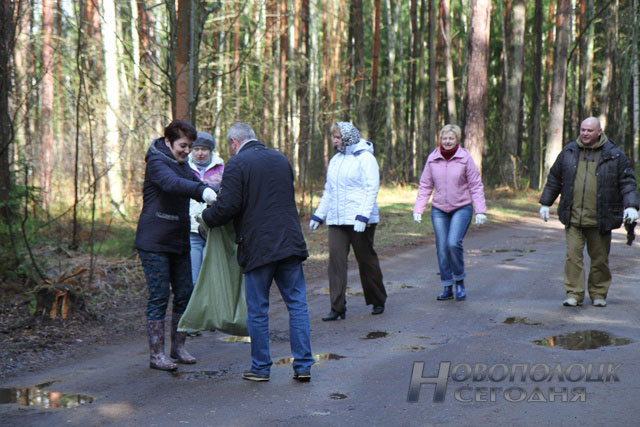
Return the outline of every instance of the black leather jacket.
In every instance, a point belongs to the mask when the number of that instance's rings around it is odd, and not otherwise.
[[[610,139],[601,148],[602,152],[596,169],[597,183],[597,206],[598,228],[601,233],[606,233],[621,226],[624,209],[630,207],[638,209],[640,205],[636,181],[628,158]],[[559,219],[565,226],[569,226],[573,201],[574,182],[578,163],[579,145],[574,141],[565,146],[557,158],[551,169],[547,182],[539,201],[542,205],[551,206],[559,194],[561,197],[558,208]]]

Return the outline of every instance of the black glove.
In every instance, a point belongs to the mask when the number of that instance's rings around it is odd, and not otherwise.
[[[624,225],[627,232],[627,240],[626,244],[630,246],[631,246],[634,239],[635,239],[635,235],[634,230],[637,224],[634,220],[633,222],[629,221],[625,221]]]

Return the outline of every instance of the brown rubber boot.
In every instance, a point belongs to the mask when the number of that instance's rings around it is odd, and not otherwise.
[[[178,365],[164,354],[164,320],[147,320],[147,330],[150,353],[150,368],[168,371],[175,371]]]
[[[196,364],[196,359],[187,352],[184,346],[187,333],[185,332],[178,332],[177,329],[179,321],[182,315],[181,313],[173,313],[172,318],[171,337],[172,343],[170,356],[174,359],[176,359],[178,363],[187,364]]]

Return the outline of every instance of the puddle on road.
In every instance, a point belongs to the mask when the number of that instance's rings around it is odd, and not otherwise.
[[[312,355],[316,363],[316,365],[321,364],[329,360],[339,360],[345,358],[345,356],[340,355],[332,353],[320,353]],[[288,357],[286,358],[282,358],[274,362],[274,365],[278,366],[287,365],[292,365],[294,358],[292,357]]]
[[[219,338],[221,341],[230,342],[236,342],[249,343],[251,342],[250,337],[238,336],[228,336],[224,337]]]
[[[74,408],[84,404],[91,403],[95,400],[93,397],[87,395],[66,393],[44,390],[42,390],[55,382],[53,381],[33,386],[35,387],[13,388],[0,388],[0,404],[9,404],[14,403],[25,406],[33,406],[45,408]]]
[[[621,338],[615,337],[604,331],[592,330],[584,330],[560,335],[556,335],[541,339],[532,341],[534,343],[541,346],[554,347],[570,350],[586,350],[595,349],[606,346],[620,346],[629,344],[633,340],[626,338]]]
[[[348,397],[348,396],[344,394],[338,393],[333,393],[328,396],[332,399],[340,400],[349,398]]]
[[[388,332],[380,331],[372,331],[374,332],[370,332],[364,337],[361,339],[377,339],[386,337],[390,334]]]
[[[512,317],[508,317],[502,322],[505,324],[515,324],[534,325],[540,325],[541,323],[522,316],[510,316]]]

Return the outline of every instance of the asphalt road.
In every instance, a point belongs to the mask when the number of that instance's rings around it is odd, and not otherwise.
[[[179,376],[149,369],[145,337],[135,336],[128,343],[97,348],[92,354],[42,370],[3,380],[0,387],[27,387],[53,381],[44,391],[79,393],[96,399],[72,409],[0,404],[0,426],[116,425],[121,426],[302,426],[358,426],[362,425],[407,426],[454,425],[637,426],[640,385],[640,262],[640,245],[625,246],[623,230],[615,231],[610,259],[613,279],[606,308],[592,307],[587,296],[584,307],[563,308],[564,231],[555,217],[548,224],[533,217],[508,226],[472,227],[465,240],[468,300],[439,302],[434,298],[440,291],[434,242],[381,260],[389,297],[384,315],[372,317],[364,303],[356,269],[351,269],[347,317],[345,321],[323,322],[319,319],[329,311],[326,279],[308,284],[313,353],[322,355],[312,371],[312,383],[301,384],[291,380],[292,370],[285,360],[290,356],[287,313],[274,285],[271,311],[272,355],[275,363],[268,384],[243,381],[239,374],[249,366],[249,343],[225,342],[221,333],[207,333],[187,341],[188,348],[198,359],[198,365],[180,367]],[[536,345],[531,341],[584,330],[597,330],[632,342],[583,351]],[[409,387],[415,362],[423,362],[424,372],[417,371],[417,378],[437,377],[443,371],[448,380],[439,384],[425,383],[409,403]],[[601,336],[592,334],[573,343],[596,342]],[[447,385],[440,399],[434,390]],[[441,362],[451,362],[448,374]],[[555,345],[565,341],[555,337]]]

